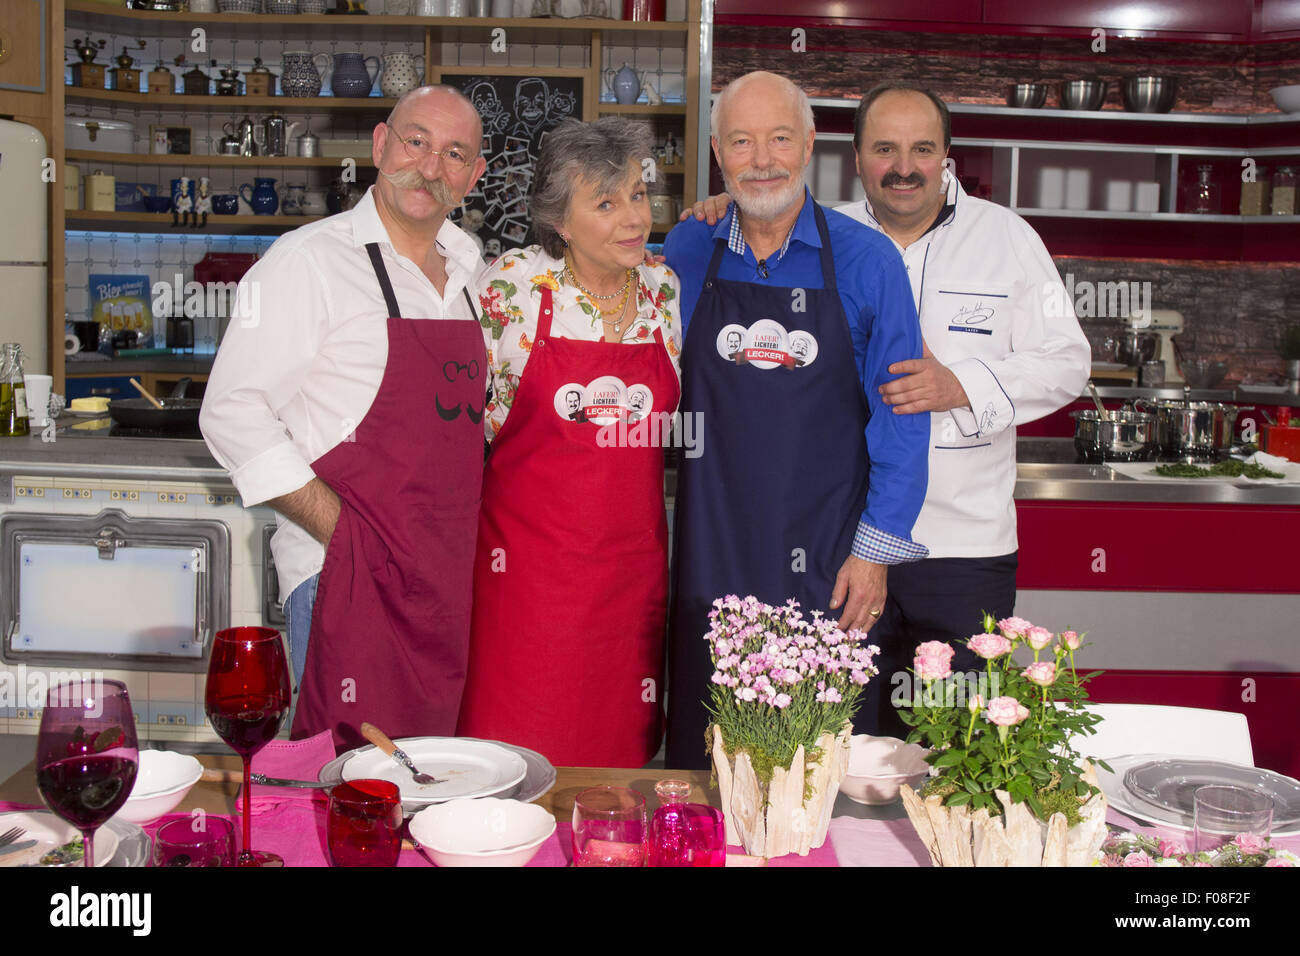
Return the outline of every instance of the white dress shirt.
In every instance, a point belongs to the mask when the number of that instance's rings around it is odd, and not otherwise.
[[[402,316],[413,319],[476,319],[462,291],[467,288],[472,296],[484,266],[477,245],[454,224],[444,223],[437,236],[437,249],[446,258],[447,282],[442,296],[414,262],[395,252],[376,208],[372,188],[352,210],[301,227],[281,236],[245,275],[207,385],[200,421],[202,433],[215,458],[227,470],[245,505],[254,505],[297,490],[316,477],[311,464],[353,432],[376,398],[387,360],[387,308],[365,244],[378,242]],[[305,530],[281,516],[272,544],[282,598],[321,568],[325,548]]]
[[[965,194],[954,177],[950,179],[946,204],[952,207],[943,221],[905,249],[896,243],[907,267],[925,341],[935,358],[954,373],[970,401],[970,407],[932,414],[929,483],[923,508],[913,529],[913,539],[929,547],[931,557],[991,557],[1017,551],[1015,494],[1015,426],[1047,415],[1079,397],[1090,372],[1090,348],[1070,305],[1055,266],[1040,238],[1023,219],[1006,208]],[[844,213],[883,232],[866,201],[838,207]]]

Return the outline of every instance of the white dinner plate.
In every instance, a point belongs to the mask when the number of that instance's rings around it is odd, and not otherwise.
[[[371,778],[389,781],[399,786],[402,801],[426,805],[459,798],[474,798],[494,795],[511,788],[525,777],[527,766],[522,756],[493,743],[471,739],[427,737],[397,741],[398,746],[405,751],[418,770],[439,779],[435,784],[417,784],[408,770],[377,749],[358,751],[343,764],[341,775],[344,781]]]
[[[15,826],[23,828],[24,832],[16,842],[23,842],[34,839],[38,842],[32,847],[0,856],[0,867],[37,866],[42,856],[61,846],[75,841],[81,843],[81,834],[76,828],[49,811],[12,811],[0,813],[0,832],[4,832]],[[107,866],[119,847],[119,833],[105,825],[98,828],[94,836],[94,853],[97,867]],[[74,865],[83,865],[79,858]]]
[[[1189,758],[1163,754],[1133,754],[1103,758],[1112,767],[1110,772],[1097,766],[1098,784],[1113,808],[1140,823],[1148,822],[1157,827],[1189,832],[1193,831],[1193,817],[1191,813],[1169,810],[1137,799],[1127,791],[1124,785],[1125,774],[1135,767],[1155,761],[1185,760]],[[1279,837],[1300,835],[1300,825],[1291,822],[1285,829],[1273,828],[1270,835]]]

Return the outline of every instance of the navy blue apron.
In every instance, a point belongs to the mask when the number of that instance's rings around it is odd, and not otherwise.
[[[869,413],[855,361],[849,326],[837,290],[825,213],[814,203],[824,288],[800,290],[756,285],[716,277],[727,243],[719,238],[687,331],[682,358],[682,413],[701,415],[702,455],[682,458],[676,494],[674,579],[669,658],[667,767],[699,770],[709,766],[706,706],[713,670],[705,638],[712,601],[727,594],[750,595],[775,606],[795,597],[806,616],[816,609],[827,611],[836,576],[849,553],[867,494],[868,464],[865,431]],[[788,333],[783,344],[773,343],[771,321]]]

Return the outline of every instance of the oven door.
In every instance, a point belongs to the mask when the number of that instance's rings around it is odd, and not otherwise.
[[[9,513],[0,518],[0,624],[3,628],[0,657],[7,664],[205,673],[212,635],[230,625],[230,544],[228,528],[223,522],[193,519],[133,518],[116,509],[107,509],[94,516]]]

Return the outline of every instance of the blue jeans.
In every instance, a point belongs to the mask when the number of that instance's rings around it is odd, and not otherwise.
[[[286,618],[294,685],[295,689],[300,686],[305,667],[310,630],[319,574],[310,577],[300,584],[283,603],[284,613]]]

